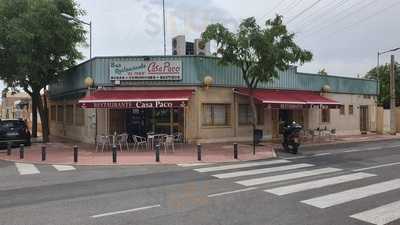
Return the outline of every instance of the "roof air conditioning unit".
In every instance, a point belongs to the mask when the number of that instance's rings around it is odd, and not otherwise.
[[[184,35],[180,35],[175,37],[172,39],[172,55],[179,56],[187,55],[186,54],[186,40]]]

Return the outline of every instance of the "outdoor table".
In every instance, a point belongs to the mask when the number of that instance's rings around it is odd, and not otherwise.
[[[167,135],[165,134],[148,134],[147,137],[148,144],[150,145],[150,149],[153,150],[154,150],[154,146],[155,142],[154,144],[156,138],[163,137]]]

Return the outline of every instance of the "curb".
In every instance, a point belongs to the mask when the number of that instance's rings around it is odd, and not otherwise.
[[[69,163],[45,162],[39,161],[30,161],[26,160],[22,161],[13,159],[1,159],[0,157],[0,161],[12,162],[19,163],[24,163],[40,165],[60,165],[81,166],[102,166],[106,167],[129,166],[175,166],[179,164],[186,164],[188,165],[193,164],[197,164],[200,162],[180,162],[162,163],[164,162],[156,163],[157,162],[151,163],[140,163],[134,164],[130,163],[125,163],[119,164],[121,163],[111,164],[113,163],[107,164],[101,164]],[[265,160],[276,158],[277,158],[277,154],[275,150],[273,148],[272,152],[272,156],[270,157],[261,158],[257,159],[243,160],[237,159],[239,160],[217,161],[203,161],[200,163],[210,163],[214,164],[223,163],[232,163],[247,162]]]
[[[389,141],[399,141],[400,139],[400,137],[396,137],[398,138],[389,138],[381,139],[369,140],[343,141],[331,143],[327,143],[317,144],[319,143],[313,144],[305,144],[301,145],[301,149],[307,150],[307,148],[320,147],[329,147],[335,145],[355,144],[362,143],[382,142]]]

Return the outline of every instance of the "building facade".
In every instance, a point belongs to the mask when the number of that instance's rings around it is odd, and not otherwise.
[[[186,141],[192,143],[201,143],[239,141],[248,141],[252,139],[251,117],[248,92],[242,78],[240,69],[234,66],[219,64],[217,58],[201,56],[146,56],[144,57],[98,57],[70,69],[63,80],[55,85],[51,85],[49,90],[50,134],[89,143],[94,143],[97,135],[107,135],[115,133],[128,133],[132,135],[146,136],[149,132],[170,134],[181,133]],[[257,111],[257,129],[261,130],[265,140],[279,137],[280,124],[284,121],[297,121],[307,129],[335,129],[338,134],[360,134],[360,132],[374,132],[376,128],[376,97],[378,93],[378,81],[343,77],[301,73],[294,67],[286,71],[280,72],[279,77],[268,83],[260,83],[259,88],[254,93]],[[90,74],[94,84],[89,90],[84,84]]]

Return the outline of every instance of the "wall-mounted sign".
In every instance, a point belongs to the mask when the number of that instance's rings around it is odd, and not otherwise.
[[[148,109],[152,108],[156,109],[167,108],[178,108],[185,107],[186,104],[183,100],[182,102],[176,101],[157,101],[151,102],[140,101],[136,102],[104,102],[84,103],[80,103],[81,108],[88,108],[109,109]]]
[[[116,61],[110,63],[110,79],[113,80],[149,81],[154,80],[165,80],[169,81],[182,80],[182,61]]]

